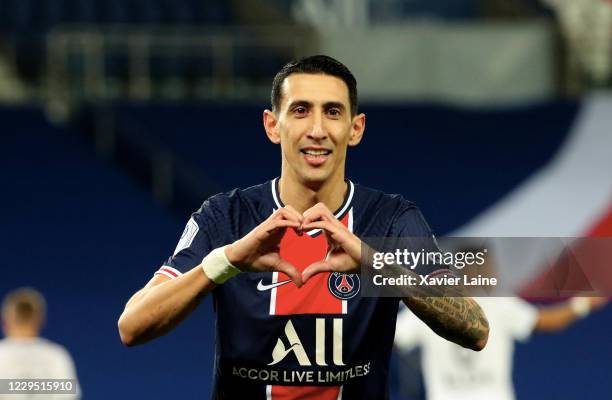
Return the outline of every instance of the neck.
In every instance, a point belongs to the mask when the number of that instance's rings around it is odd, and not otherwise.
[[[335,174],[327,180],[319,184],[309,184],[293,177],[289,177],[290,173],[284,171],[279,181],[279,192],[282,203],[293,206],[300,214],[320,202],[326,205],[329,210],[333,212],[339,208],[343,203],[348,184],[344,180],[344,173]]]
[[[5,333],[6,337],[15,338],[34,338],[39,336],[39,331],[37,328],[26,326],[20,327],[22,326],[16,326],[14,327],[5,327],[6,331]]]

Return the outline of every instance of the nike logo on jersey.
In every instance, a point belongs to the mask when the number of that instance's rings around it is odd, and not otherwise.
[[[270,285],[263,284],[263,280],[258,281],[257,290],[260,291],[266,291],[274,288],[288,283],[292,281],[289,278],[288,280],[282,281],[276,283],[268,284]]]

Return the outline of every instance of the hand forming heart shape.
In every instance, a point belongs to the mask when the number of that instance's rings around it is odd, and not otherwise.
[[[301,214],[289,205],[277,210],[267,219],[241,239],[226,247],[226,256],[233,265],[244,271],[278,271],[287,274],[299,288],[317,273],[326,272],[354,272],[359,267],[361,254],[361,240],[351,232],[330,211],[323,203],[318,203]],[[305,231],[313,229],[322,229],[328,244],[328,251],[325,259],[309,265],[301,274],[295,266],[280,258],[280,242],[287,228],[292,228],[300,236]]]

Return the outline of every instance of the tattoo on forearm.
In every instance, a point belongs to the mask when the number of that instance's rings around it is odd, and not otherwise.
[[[456,287],[443,286],[427,287],[416,286],[401,289],[401,295],[412,312],[425,322],[434,332],[443,337],[464,347],[479,350],[484,346],[488,337],[489,327],[487,319],[479,305],[471,298],[466,296],[462,291]],[[405,268],[398,266],[391,266],[391,268],[385,267],[386,271],[382,274],[390,276],[407,273]]]
[[[476,302],[470,298],[454,297],[412,297],[407,298],[407,304],[414,313],[425,322],[439,335],[464,347],[475,349],[480,349],[484,344],[488,335],[489,327],[488,322],[482,311]]]

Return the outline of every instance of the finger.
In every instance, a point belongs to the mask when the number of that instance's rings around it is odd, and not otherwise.
[[[333,272],[334,270],[333,265],[328,261],[318,261],[308,266],[302,273],[302,280],[304,284],[313,276],[319,273],[324,272]]]
[[[316,221],[330,221],[329,217],[323,213],[317,210],[313,210],[305,213],[304,216],[302,223],[307,224]]]
[[[284,219],[295,221],[301,223],[303,219],[303,216],[293,209],[287,208],[288,206],[285,207],[281,209],[281,214]]]
[[[309,223],[313,221],[320,220],[332,221],[332,220],[336,219],[323,203],[317,203],[317,204],[304,212],[304,224]]]
[[[322,229],[332,234],[337,232],[338,231],[338,227],[328,221],[314,221],[307,224],[303,224],[302,227],[305,230],[318,229]]]
[[[281,208],[280,208],[273,213],[269,219],[270,220],[289,220],[301,223],[302,219],[301,215],[298,214],[300,213],[293,213],[285,207]]]
[[[320,202],[316,204],[312,207],[312,208],[328,216],[333,217],[333,214],[325,204],[326,203]]]
[[[296,223],[296,226],[291,226],[299,237],[302,235],[301,223],[302,217],[301,215],[297,215],[290,211],[284,208],[276,210],[268,220],[268,222],[281,221],[292,221]]]
[[[326,221],[316,221],[306,225],[301,226],[304,230],[321,229],[329,248],[336,248],[341,238],[339,235],[340,232],[338,228],[332,224]]]
[[[285,211],[286,212],[298,221],[301,222],[303,221],[303,215],[299,213],[296,209],[289,205],[288,205],[284,207]]]
[[[333,221],[338,221],[336,217],[329,209],[324,203],[318,203],[316,206],[319,211],[324,218],[330,221],[335,222]]]
[[[299,222],[287,220],[273,220],[268,223],[265,228],[265,232],[270,233],[276,230],[283,228],[290,228],[299,229],[301,225],[300,224]]]
[[[303,280],[302,275],[297,268],[288,262],[282,259],[281,258],[275,268],[278,271],[282,272],[288,276],[295,284],[299,289],[303,284]]]
[[[302,236],[303,235],[303,231],[301,227],[304,218],[302,214],[301,214],[291,206],[289,205],[288,205],[284,207],[285,211],[286,214],[287,212],[288,219],[294,220],[300,223],[300,227],[298,229],[294,229],[295,231],[298,236]]]
[[[360,239],[351,232],[344,225],[340,224],[340,226],[324,221],[316,221],[302,227],[306,230],[317,229],[322,229],[325,235],[328,244],[331,249],[334,250],[340,247],[353,258],[357,260],[361,259],[362,249],[362,243]]]
[[[335,240],[329,232],[323,229],[322,233],[325,237],[327,244],[327,251],[326,258],[324,259],[328,260],[334,252],[341,250],[343,250],[342,244],[339,241]]]

